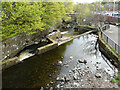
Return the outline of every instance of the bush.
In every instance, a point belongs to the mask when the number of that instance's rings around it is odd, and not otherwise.
[[[0,30],[0,34],[2,33],[2,39],[6,39],[7,38],[12,37],[17,34],[19,33],[28,32],[26,33],[31,34],[36,33],[37,30],[39,30],[41,31],[50,27],[53,25],[57,24],[57,23],[62,21],[62,19],[68,19],[69,16],[66,15],[67,12],[71,12],[72,9],[66,12],[67,8],[70,8],[69,3],[68,1],[67,5],[61,2],[2,2],[2,20],[0,17],[0,21],[2,21],[2,32]],[[72,4],[70,2],[70,4],[72,8]]]

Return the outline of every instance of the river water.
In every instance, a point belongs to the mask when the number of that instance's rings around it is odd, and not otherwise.
[[[111,77],[114,76],[116,69],[109,61],[104,55],[103,56],[99,50],[97,40],[97,35],[92,34],[88,34],[86,35],[80,36],[80,37],[73,40],[52,50],[42,54],[31,57],[23,61],[23,62],[13,66],[3,71],[2,78],[3,89],[4,88],[33,88],[48,87],[46,86],[52,87],[50,86],[55,87],[59,82],[56,81],[56,78],[61,75],[67,75],[69,74],[69,70],[73,69],[75,64],[78,62],[78,59],[83,59],[87,60],[87,66],[89,66],[89,70],[94,74],[96,73],[96,66],[95,68],[96,62],[102,63],[97,67],[103,70],[108,73]],[[60,66],[59,67],[58,62],[61,61],[64,63],[68,63],[68,66]],[[81,65],[81,67],[85,68],[85,65]],[[69,58],[72,57],[72,60]]]

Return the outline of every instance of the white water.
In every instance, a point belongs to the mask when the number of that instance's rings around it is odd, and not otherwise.
[[[30,51],[26,50],[22,52],[21,52],[19,56],[18,55],[19,61],[23,61],[23,60],[35,55],[35,54],[30,53],[28,52]]]

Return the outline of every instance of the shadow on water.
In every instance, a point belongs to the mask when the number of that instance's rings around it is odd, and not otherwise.
[[[90,68],[91,72],[96,74],[95,69],[94,63],[95,65],[96,61],[102,62],[101,63],[99,67],[103,69],[111,75],[113,75],[115,71],[110,68],[112,67],[114,68],[115,67],[111,65],[111,67],[109,67],[109,66],[106,62],[102,56],[101,52],[100,52],[98,47],[98,43],[96,43],[97,39],[97,36],[93,34],[89,34],[87,35],[82,36],[79,38],[77,38],[71,41],[52,50],[42,54],[34,56],[23,61],[23,62],[9,68],[3,71],[2,84],[3,82],[3,88],[37,88],[49,86],[50,87],[55,87],[57,84],[56,78],[58,75],[65,74],[67,75],[69,70],[73,69],[74,64],[76,64],[79,58],[80,59],[86,59]],[[69,67],[67,68],[63,66],[58,66],[58,61],[62,61],[63,63],[68,62],[69,62],[70,58],[70,56],[73,56],[74,60],[69,63]],[[109,69],[109,71],[106,70]],[[106,57],[105,59],[107,60]],[[92,60],[92,65],[91,63]],[[84,69],[84,66],[83,67]]]

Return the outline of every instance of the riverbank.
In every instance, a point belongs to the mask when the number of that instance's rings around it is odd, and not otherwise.
[[[120,63],[120,59],[118,54],[115,53],[107,43],[103,40],[101,36],[101,32],[98,33],[99,37],[99,42],[100,46],[99,44],[100,50],[101,52],[109,58],[112,60],[110,61],[114,63],[113,64],[119,68]]]
[[[61,41],[56,41],[54,40],[49,37],[48,38],[49,42],[51,42],[51,43],[44,46],[40,47],[36,49],[35,54],[30,54],[28,52],[28,56],[23,56],[25,55],[20,56],[16,56],[12,58],[8,59],[4,61],[3,61],[1,65],[2,65],[1,69],[3,69],[3,70],[12,66],[19,63],[25,59],[29,58],[35,55],[36,54],[39,55],[37,54],[41,54],[53,49],[58,47],[59,46],[68,42],[83,35],[93,32],[94,31],[89,31],[87,32],[82,33],[84,34],[76,35],[74,36],[73,34],[71,37],[71,35],[66,38],[67,37],[60,38],[58,38],[63,40]],[[56,33],[54,37],[56,38],[56,36],[57,38]],[[22,60],[20,59],[23,58]],[[22,58],[19,58],[20,57]]]

